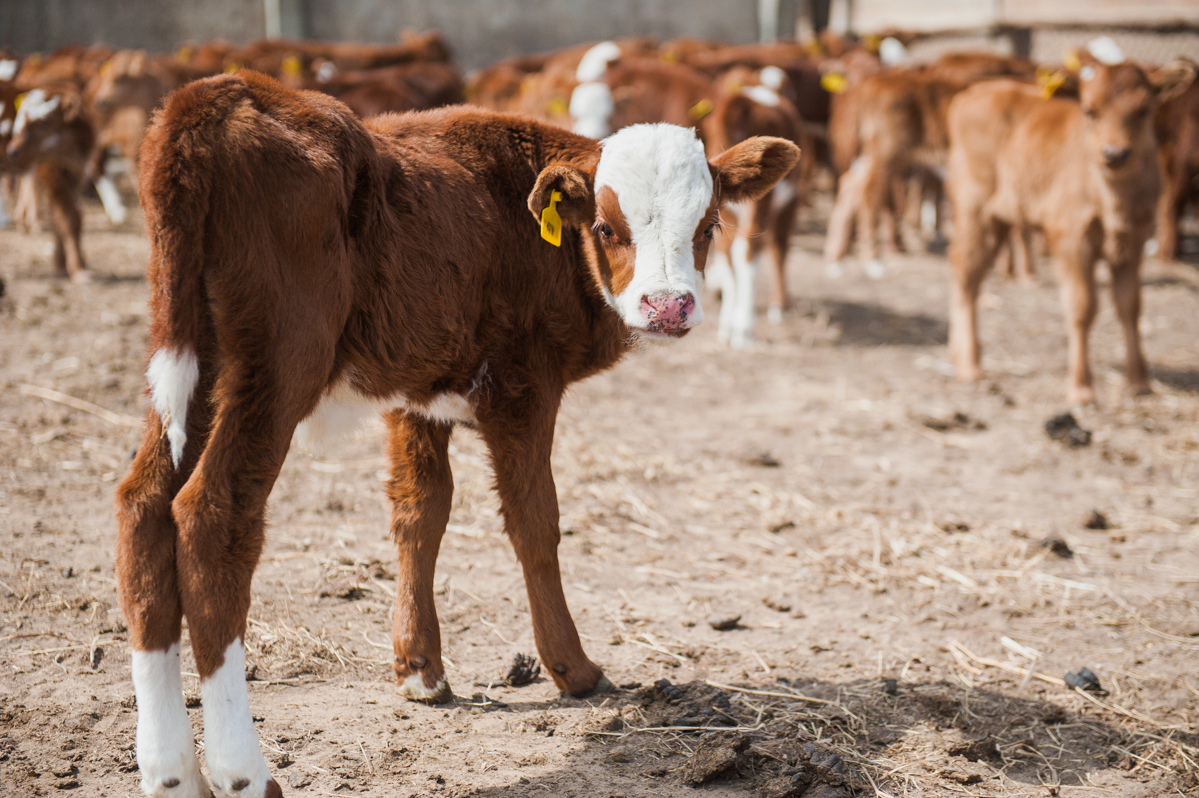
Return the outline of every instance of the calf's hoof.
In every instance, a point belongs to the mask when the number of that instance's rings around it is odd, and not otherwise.
[[[611,682],[606,678],[600,668],[586,659],[584,664],[570,669],[565,664],[557,664],[549,667],[548,671],[556,685],[562,694],[580,698],[603,692],[611,692],[615,689]]]
[[[438,678],[433,686],[426,685],[421,673],[416,672],[397,682],[397,694],[414,701],[430,704],[437,704],[449,702],[453,697],[452,689],[444,677]]]
[[[1145,396],[1153,394],[1153,390],[1148,382],[1138,382],[1130,384],[1129,388],[1133,396]]]
[[[1093,405],[1096,403],[1095,394],[1093,388],[1089,386],[1081,387],[1074,386],[1069,389],[1067,398],[1068,404],[1072,407],[1081,407],[1089,405]]]
[[[776,306],[772,306],[768,308],[767,317],[768,321],[773,324],[781,324],[784,316],[784,311],[782,307]]]

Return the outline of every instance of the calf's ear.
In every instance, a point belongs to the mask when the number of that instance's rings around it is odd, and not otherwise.
[[[1195,79],[1199,69],[1199,65],[1189,59],[1177,59],[1156,70],[1149,76],[1151,82],[1157,90],[1158,100],[1164,102],[1169,100],[1185,91]]]
[[[595,218],[595,200],[592,186],[593,176],[569,164],[560,161],[551,163],[541,171],[528,198],[528,209],[540,223],[543,210],[551,204],[552,192],[557,191],[562,195],[555,206],[565,226],[578,227],[590,227]]]
[[[724,203],[734,203],[758,199],[772,189],[778,181],[794,168],[800,156],[800,150],[795,144],[784,139],[772,137],[752,137],[728,149],[710,162],[715,171],[720,201]]]

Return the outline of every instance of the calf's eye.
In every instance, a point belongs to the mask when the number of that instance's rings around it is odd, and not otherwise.
[[[703,236],[707,239],[711,239],[714,235],[715,223],[714,223],[707,226],[703,232]]]
[[[602,224],[599,229],[600,235],[605,239],[609,239],[613,237],[614,233],[611,227],[607,224]]]

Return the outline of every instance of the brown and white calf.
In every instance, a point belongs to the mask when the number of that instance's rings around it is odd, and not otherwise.
[[[752,346],[756,324],[756,284],[763,262],[769,258],[770,291],[767,317],[778,323],[789,302],[784,272],[792,229],[810,183],[812,168],[812,143],[804,139],[802,118],[791,102],[786,99],[787,76],[780,68],[771,66],[757,71],[737,67],[723,77],[721,93],[712,111],[701,121],[708,153],[719,153],[752,136],[771,136],[789,140],[801,145],[801,162],[762,198],[728,206],[722,213],[722,227],[711,269],[711,281],[722,293],[718,333],[721,340],[738,349]]]
[[[1140,308],[1140,266],[1145,242],[1152,236],[1160,183],[1153,115],[1158,103],[1186,88],[1194,77],[1195,65],[1181,61],[1148,75],[1137,65],[1126,62],[1114,65],[1089,64],[1081,69],[1080,101],[1043,97],[1040,88],[1004,80],[980,83],[957,96],[949,108],[950,146],[948,188],[952,202],[955,235],[950,250],[953,282],[950,315],[950,351],[959,379],[972,380],[982,376],[975,314],[981,283],[1013,227],[1043,231],[1058,273],[1069,333],[1068,400],[1074,404],[1094,401],[1086,338],[1097,311],[1095,270],[1098,259],[1107,261],[1117,314],[1124,331],[1126,350],[1125,376],[1133,393],[1150,391],[1148,371],[1141,350],[1138,323]]]
[[[205,758],[217,796],[280,795],[261,754],[246,695],[243,644],[252,578],[263,544],[266,501],[301,421],[317,433],[347,413],[384,414],[392,472],[386,484],[398,557],[393,666],[401,694],[428,702],[449,698],[433,592],[434,565],[452,504],[448,441],[455,423],[476,429],[490,449],[506,529],[524,573],[538,653],[558,688],[579,696],[608,686],[601,669],[585,655],[564,598],[558,566],[559,517],[550,460],[556,413],[567,386],[614,365],[635,341],[679,339],[702,320],[702,273],[721,204],[761,196],[795,165],[798,148],[779,139],[751,139],[708,162],[694,131],[665,125],[632,126],[600,143],[527,117],[492,113],[466,106],[361,120],[323,93],[290,91],[264,75],[241,73],[197,81],[170,95],[148,133],[142,155],[141,200],[150,237],[151,334],[145,438],[117,496],[119,594],[130,632],[138,710],[138,758],[144,792],[154,796],[200,796],[208,789],[198,769],[180,681],[181,620],[187,617],[205,717]],[[560,247],[539,236],[538,215],[562,238]]]
[[[33,184],[48,196],[55,245],[54,258],[56,272],[77,282],[86,282],[89,277],[81,246],[82,215],[80,209],[80,193],[89,159],[95,145],[95,132],[80,92],[69,84],[58,84],[22,94],[6,150],[10,170],[32,174]]]

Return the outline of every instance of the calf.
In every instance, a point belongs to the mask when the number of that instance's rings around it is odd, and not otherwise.
[[[805,199],[813,166],[811,141],[803,141],[803,121],[793,104],[784,97],[787,75],[775,66],[760,70],[731,69],[722,82],[722,92],[711,113],[703,119],[702,126],[709,153],[718,153],[753,136],[764,135],[782,138],[801,144],[801,162],[768,194],[756,200],[730,206],[722,216],[723,226],[712,268],[712,281],[721,291],[719,338],[738,349],[752,345],[756,323],[755,301],[757,275],[763,260],[770,256],[769,319],[779,322],[788,303],[785,279],[785,264],[792,230],[799,209]]]
[[[1163,190],[1159,203],[1157,236],[1159,257],[1168,260],[1177,258],[1179,254],[1179,218],[1188,203],[1199,202],[1199,81],[1192,83],[1184,92],[1166,102],[1161,103],[1155,118],[1155,126],[1160,148],[1159,158],[1163,175]]]
[[[80,194],[88,161],[95,145],[95,133],[80,92],[69,84],[60,84],[28,92],[20,96],[20,103],[12,128],[12,136],[7,145],[7,156],[13,171],[32,170],[34,182],[48,195],[55,243],[54,260],[57,273],[69,277],[75,282],[87,282],[89,276],[80,245],[81,229]]]
[[[1068,323],[1069,345],[1068,401],[1075,404],[1094,401],[1086,338],[1096,313],[1095,264],[1102,257],[1109,265],[1114,302],[1125,334],[1127,383],[1135,394],[1149,392],[1149,379],[1139,339],[1140,267],[1144,244],[1154,231],[1154,208],[1161,188],[1152,115],[1158,104],[1186,88],[1195,75],[1194,65],[1183,61],[1148,75],[1137,65],[1126,62],[1115,65],[1090,64],[1081,69],[1080,101],[1044,97],[1039,88],[1005,80],[977,84],[953,100],[949,112],[950,148],[948,186],[952,202],[955,234],[950,251],[953,278],[950,320],[950,352],[960,379],[971,380],[981,376],[975,312],[981,283],[1012,227],[1043,230],[1058,272]]]
[[[523,568],[538,651],[557,687],[580,696],[609,685],[582,648],[564,599],[557,560],[558,509],[549,462],[556,414],[567,385],[612,366],[636,341],[679,339],[703,319],[699,285],[721,205],[761,196],[795,165],[798,148],[779,139],[751,139],[708,162],[693,131],[662,125],[631,127],[599,143],[524,116],[497,114],[466,106],[360,120],[323,93],[289,91],[266,76],[246,72],[196,81],[169,97],[143,147],[141,199],[150,236],[151,336],[145,437],[117,495],[119,595],[129,625],[139,717],[137,739],[143,791],[153,796],[205,795],[180,684],[181,619],[187,617],[205,714],[205,754],[215,793],[226,798],[280,795],[260,752],[245,689],[243,643],[253,572],[263,547],[265,504],[299,423],[318,434],[346,412],[384,412],[392,470],[388,483],[400,584],[394,619],[394,669],[401,695],[428,702],[449,698],[433,594],[435,560],[450,512],[453,483],[447,451],[454,424],[475,428],[490,448],[505,527]]]

